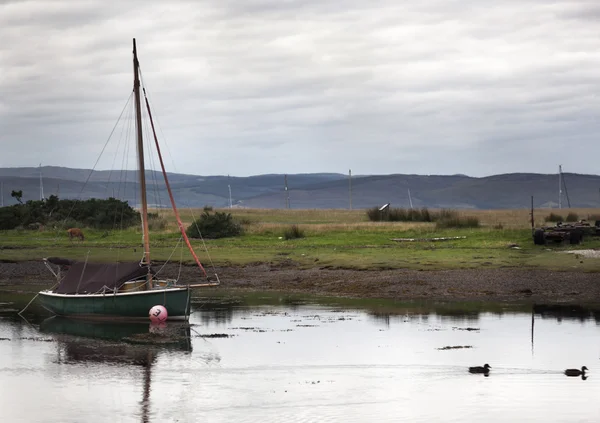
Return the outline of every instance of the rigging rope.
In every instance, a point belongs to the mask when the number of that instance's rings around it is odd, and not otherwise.
[[[160,148],[154,127],[154,125],[150,108],[146,94],[145,88],[143,88],[145,102],[147,107],[156,147],[165,183],[176,219],[183,238],[194,259],[206,278],[209,278],[204,268],[200,262],[188,238],[175,203],[175,201],[171,190],[161,153]]]
[[[117,126],[133,95],[133,91],[129,97],[115,124],[108,137],[103,147],[90,172],[81,189],[77,198],[81,198],[82,193],[90,179],[94,171],[112,136]],[[74,203],[65,220],[65,222],[72,212],[76,204]]]
[[[189,211],[192,217],[192,220],[200,236],[201,241],[209,263],[214,275],[218,278],[215,266],[213,262],[208,249],[205,241],[197,224],[193,209],[183,200],[182,203]],[[169,146],[167,142],[164,143],[167,150],[167,154],[168,154],[171,160],[171,164],[173,168],[176,172],[177,167],[170,151]],[[145,88],[147,85],[144,79],[143,74],[141,67],[139,68],[141,84]],[[162,137],[166,141],[166,137],[162,130],[160,123],[160,119],[157,117],[156,119],[158,128],[161,133]],[[147,105],[149,103],[148,96],[144,88],[144,94]],[[154,135],[156,138],[156,134],[154,131]],[[153,125],[153,131],[154,129],[154,123]],[[154,122],[154,119],[151,120]]]

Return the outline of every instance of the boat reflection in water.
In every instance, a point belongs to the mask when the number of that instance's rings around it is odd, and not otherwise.
[[[81,320],[55,316],[44,320],[40,325],[40,332],[51,335],[56,341],[58,346],[58,364],[103,363],[140,366],[144,369],[143,374],[143,392],[141,404],[141,421],[145,422],[149,421],[152,372],[152,366],[160,355],[178,353],[189,354],[192,350],[190,323],[184,322],[167,322],[159,324],[124,322],[105,322]]]

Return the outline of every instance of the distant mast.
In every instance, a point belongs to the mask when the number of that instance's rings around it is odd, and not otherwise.
[[[287,179],[287,174],[285,174],[284,177],[284,181],[285,199],[286,209],[290,209],[289,193]]]
[[[562,207],[562,167],[563,166],[559,165],[559,177],[558,181],[559,185],[558,198],[558,208],[561,209]]]
[[[228,183],[229,199],[229,207],[231,210],[232,206],[232,199],[231,186],[229,182],[229,174],[228,176]]]
[[[43,201],[44,199],[43,183],[42,174],[42,165],[40,162],[39,169],[40,187],[40,201]]]
[[[352,210],[352,176],[351,169],[349,169],[349,210]]]

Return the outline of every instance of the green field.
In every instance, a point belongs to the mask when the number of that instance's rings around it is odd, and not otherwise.
[[[588,237],[581,245],[537,246],[533,244],[528,210],[476,211],[460,211],[462,215],[479,217],[482,227],[474,229],[451,229],[437,230],[434,223],[416,223],[368,222],[365,210],[276,210],[232,209],[232,215],[244,222],[244,236],[215,240],[191,240],[201,260],[210,267],[211,261],[216,266],[243,265],[256,263],[289,264],[304,268],[392,269],[403,268],[430,270],[468,268],[528,267],[562,270],[600,271],[600,259],[588,259],[562,253],[567,250],[600,248],[600,239]],[[65,231],[48,228],[44,230],[16,230],[0,232],[0,259],[13,261],[38,260],[43,257],[56,256],[74,259],[85,259],[88,255],[93,261],[139,260],[141,256],[141,230],[135,229],[106,231],[83,228],[87,238],[84,242],[70,241]],[[165,230],[151,234],[151,259],[161,261],[167,260],[192,262],[190,254],[181,243],[177,246],[180,236],[172,213],[166,212],[162,215],[169,221]],[[431,238],[436,237],[467,237],[459,240],[439,241],[395,242],[392,238]],[[298,225],[305,234],[304,238],[285,240],[282,234],[293,224]],[[201,214],[201,210],[181,211],[186,225]],[[598,209],[575,210],[583,217],[597,213]],[[541,224],[548,210],[537,211],[535,218]]]

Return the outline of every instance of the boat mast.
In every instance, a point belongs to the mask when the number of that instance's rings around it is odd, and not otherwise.
[[[133,59],[134,81],[134,92],[135,98],[136,120],[137,149],[139,173],[139,180],[141,193],[142,213],[141,211],[144,249],[144,256],[141,263],[150,265],[150,248],[149,237],[148,214],[145,173],[143,142],[142,129],[141,108],[140,91],[139,68],[139,64],[137,56],[136,41],[134,37],[133,42]]]

